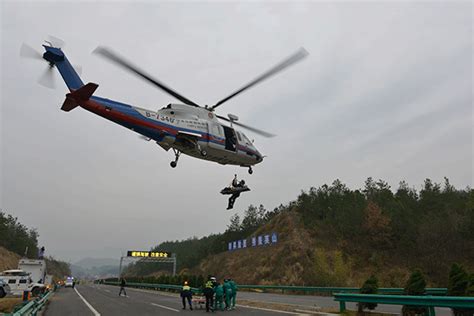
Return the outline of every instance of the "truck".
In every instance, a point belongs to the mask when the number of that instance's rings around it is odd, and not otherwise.
[[[21,270],[25,271],[30,274],[30,276],[33,281],[34,282],[38,283],[45,284],[46,272],[46,264],[45,260],[41,259],[32,259],[22,258],[21,260],[20,258],[18,265],[18,269]]]

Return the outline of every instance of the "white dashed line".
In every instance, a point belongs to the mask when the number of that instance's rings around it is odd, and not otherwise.
[[[267,311],[271,312],[287,314],[294,315],[309,315],[303,313],[293,312],[278,310],[273,309],[256,307],[244,305],[237,304],[236,306],[244,308],[246,308],[258,310]]]
[[[151,303],[151,305],[152,305],[166,309],[176,312],[179,312],[179,310],[165,306],[154,303]]]
[[[89,309],[93,312],[94,316],[100,316],[100,313],[99,313],[93,308],[91,304],[88,303],[82,295],[78,292],[77,288],[74,288],[74,289],[78,295],[83,301]]]

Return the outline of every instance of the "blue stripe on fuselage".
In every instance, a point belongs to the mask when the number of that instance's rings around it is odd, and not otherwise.
[[[149,128],[134,124],[120,123],[122,125],[128,128],[132,128],[136,131],[153,139],[156,141],[161,141],[164,133],[167,135],[175,138],[178,131],[183,131],[192,133],[196,133],[207,136],[208,140],[202,138],[198,141],[204,142],[208,141],[225,147],[225,139],[223,138],[217,137],[209,133],[193,129],[177,127],[174,125],[167,124],[163,122],[148,118],[139,113],[135,108],[130,105],[108,99],[95,96],[92,96],[91,99],[96,102],[100,103],[101,105],[109,107],[113,110],[118,111],[125,115],[132,117],[136,119],[142,120],[157,126],[158,129],[161,126],[168,129],[172,129],[174,133],[170,133],[167,131],[162,131],[158,132],[154,131]],[[246,149],[237,149],[245,153],[248,152],[257,156],[256,152],[243,145],[238,144]]]

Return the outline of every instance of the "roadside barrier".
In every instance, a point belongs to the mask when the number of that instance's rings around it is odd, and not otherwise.
[[[238,290],[260,290],[264,292],[269,290],[274,291],[282,291],[283,294],[285,291],[300,292],[323,293],[331,294],[336,293],[358,293],[361,288],[351,287],[316,287],[294,286],[268,285],[238,285]],[[148,283],[136,283],[127,283],[127,286],[134,287],[139,287],[156,289],[175,290],[181,290],[182,286],[180,285],[171,285]],[[404,288],[379,288],[377,293],[384,294],[403,294]],[[447,288],[426,288],[426,294],[431,295],[447,295]],[[113,285],[119,285],[118,282],[105,281],[104,284]],[[199,288],[192,288],[193,292],[199,292]]]
[[[182,290],[182,285],[159,284],[149,283],[145,283],[127,282],[125,287],[140,288],[146,289],[161,290],[165,290],[169,291],[178,292]],[[114,282],[106,281],[101,284],[119,286],[119,282]],[[191,289],[194,294],[198,294],[201,292],[199,288],[191,288]]]
[[[417,306],[428,307],[428,316],[435,316],[435,311],[434,307],[463,308],[474,309],[474,297],[462,297],[440,296],[432,297],[434,296],[417,296],[395,295],[362,294],[335,293],[334,295],[335,301],[339,301],[340,305],[340,313],[344,312],[346,309],[346,302],[355,302],[384,304]]]
[[[352,287],[316,287],[294,286],[268,285],[238,285],[239,290],[241,289],[266,291],[267,290],[281,290],[283,294],[285,291],[302,292],[325,293],[333,294],[334,293],[358,293],[360,290],[360,288]],[[403,294],[404,288],[379,288],[377,293],[384,294]],[[427,288],[426,293],[430,295],[447,295],[447,288]]]
[[[52,296],[53,292],[49,290],[49,292],[39,297],[34,300],[32,300],[25,304],[19,309],[10,314],[4,314],[7,316],[36,316],[39,311],[44,307],[51,296]]]

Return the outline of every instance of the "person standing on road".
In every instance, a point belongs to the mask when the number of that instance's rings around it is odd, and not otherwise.
[[[203,293],[206,299],[206,312],[209,312],[210,310],[214,311],[214,285],[213,281],[211,277],[209,277],[207,282],[205,284],[203,289]]]
[[[121,296],[122,292],[123,292],[126,297],[127,295],[125,290],[126,282],[125,280],[122,276],[120,283],[120,287],[119,296]]]
[[[187,281],[185,281],[180,294],[182,299],[183,308],[185,311],[186,307],[186,298],[191,311],[192,309],[193,311],[192,302],[192,294],[191,287],[189,286]]]
[[[230,279],[229,281],[232,291],[232,296],[231,309],[235,309],[236,298],[237,292],[237,285],[233,279]]]
[[[229,281],[229,279],[225,279],[224,282],[224,286],[223,284],[225,303],[225,308],[226,310],[230,310],[231,305],[232,290]]]
[[[218,306],[218,304],[221,311],[225,310],[224,309],[224,306],[223,301],[224,291],[223,286],[219,283],[217,283],[217,285],[215,288],[215,296],[216,294],[215,301],[214,310],[217,310]]]

